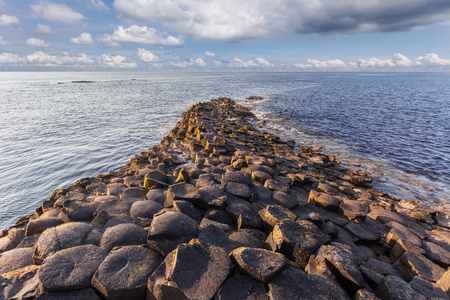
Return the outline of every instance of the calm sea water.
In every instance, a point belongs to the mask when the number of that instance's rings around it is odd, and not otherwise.
[[[414,198],[435,205],[450,202],[450,75],[443,73],[212,73],[59,73],[0,73],[0,225],[0,230],[9,226],[20,216],[30,213],[57,188],[66,187],[80,178],[105,173],[123,166],[131,157],[159,142],[179,120],[180,114],[193,104],[221,96],[233,98],[251,106],[260,118],[267,119],[267,128],[286,138],[293,138],[301,143],[322,145],[325,152],[336,154],[346,165],[369,171],[375,178],[375,187],[403,198]],[[244,98],[251,95],[264,96],[264,101],[245,101]],[[72,81],[95,81],[91,83],[72,83]]]

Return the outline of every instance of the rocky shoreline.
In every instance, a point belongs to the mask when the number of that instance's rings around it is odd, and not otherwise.
[[[19,218],[15,225],[0,232],[0,299],[297,299],[450,299],[450,216],[449,212],[432,209],[412,200],[400,200],[373,189],[368,175],[343,168],[334,156],[322,153],[314,148],[303,146],[294,151],[295,142],[282,140],[273,134],[255,129],[250,120],[254,117],[249,109],[225,97],[194,105],[181,115],[181,120],[159,144],[132,158],[128,164],[117,171],[95,177],[81,179],[68,188],[56,190],[33,214]]]

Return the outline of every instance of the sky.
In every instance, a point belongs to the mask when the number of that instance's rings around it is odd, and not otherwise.
[[[225,0],[11,0],[0,0],[0,71],[169,71],[354,71],[450,71],[450,0]]]

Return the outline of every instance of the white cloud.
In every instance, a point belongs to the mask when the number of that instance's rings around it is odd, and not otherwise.
[[[107,54],[103,54],[100,58],[99,60],[99,64],[101,67],[108,68],[136,68],[137,64],[135,63],[125,62],[127,58],[119,55],[112,56],[114,55]]]
[[[253,60],[244,61],[238,58],[235,58],[229,62],[227,66],[234,68],[254,68],[269,67],[273,67],[274,65],[262,58],[257,58]]]
[[[36,27],[36,28],[35,32],[39,34],[46,35],[51,35],[54,33],[49,25],[40,24],[38,23]]]
[[[95,63],[94,59],[84,53],[79,54],[75,55],[69,55],[65,53],[61,55],[49,55],[41,51],[38,51],[33,53],[26,56],[26,60],[29,64],[37,66],[46,67],[59,67],[63,66],[68,67],[79,67],[85,65],[91,65]]]
[[[41,39],[33,38],[29,38],[26,42],[27,45],[35,47],[49,47],[51,44],[48,42]]]
[[[344,0],[277,0],[250,0],[246,1],[236,0],[212,0],[208,1],[192,0],[174,0],[170,1],[148,0],[115,0],[113,4],[117,16],[132,24],[160,24],[184,31],[188,34],[195,37],[229,41],[235,41],[281,35],[294,32],[302,34],[349,34],[363,32],[380,32],[416,29],[427,25],[446,22],[450,11],[450,0],[402,0],[390,1],[380,0],[366,1]]]
[[[170,65],[183,68],[194,67],[205,67],[207,64],[200,58],[192,59],[192,58],[187,61],[177,62],[170,62]]]
[[[138,48],[138,56],[141,61],[145,62],[152,63],[160,61],[160,58],[155,54],[142,48]]]
[[[94,44],[94,42],[90,33],[82,33],[78,36],[70,39],[71,43],[81,45],[85,45]]]
[[[89,0],[91,4],[91,6],[97,9],[104,10],[109,10],[108,6],[107,6],[100,0]]]
[[[151,27],[133,25],[127,28],[120,26],[116,29],[112,35],[104,35],[102,39],[109,40],[116,42],[126,42],[146,44],[150,44],[166,46],[181,46],[184,42],[181,36],[176,37],[165,34],[167,33],[162,33]]]
[[[0,36],[0,45],[11,45],[13,44],[7,41],[3,40],[3,36]]]
[[[371,70],[417,70],[425,68],[450,66],[450,60],[438,58],[438,55],[433,53],[418,57],[412,60],[397,52],[391,59],[382,59],[373,57],[368,59],[358,59],[354,61],[345,62],[338,59],[322,61],[312,59],[308,59],[307,64],[299,63],[294,65],[296,68],[308,70],[352,70],[356,71]]]
[[[96,39],[102,43],[106,46],[112,48],[116,48],[120,46],[120,45],[118,42],[114,41],[112,36],[108,34],[103,34],[101,35],[97,35]]]
[[[16,23],[17,24],[19,23],[19,19],[15,16],[8,15],[4,14],[3,14],[1,15],[0,16],[0,26],[9,26]]]
[[[5,64],[14,64],[24,62],[24,59],[15,54],[11,53],[1,53],[0,56],[0,65]]]
[[[41,18],[52,21],[57,21],[71,24],[75,23],[84,19],[84,16],[64,4],[57,4],[50,1],[40,0],[37,4],[29,6],[34,17]]]
[[[211,57],[215,57],[216,56],[215,53],[208,51],[206,51],[205,54],[206,56]]]

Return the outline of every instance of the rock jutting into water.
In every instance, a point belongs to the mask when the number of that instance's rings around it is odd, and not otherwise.
[[[448,299],[450,284],[450,214],[421,205],[416,201],[399,200],[371,188],[371,179],[362,172],[355,172],[340,166],[335,157],[303,145],[297,153],[294,143],[257,129],[251,123],[253,115],[249,109],[226,98],[220,98],[194,105],[181,115],[181,120],[159,144],[132,158],[128,164],[117,171],[95,177],[80,179],[68,188],[56,190],[33,214],[19,218],[15,225],[0,233],[0,299],[249,299]]]

